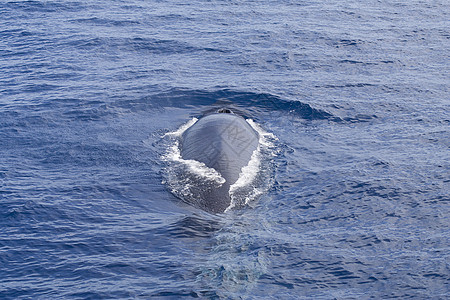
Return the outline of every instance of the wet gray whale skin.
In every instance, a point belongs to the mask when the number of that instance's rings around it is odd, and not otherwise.
[[[226,181],[220,188],[201,188],[196,191],[195,199],[195,205],[204,210],[214,213],[219,213],[224,212],[231,202],[229,190],[231,185],[236,182],[243,167],[247,166],[253,153],[257,149],[259,142],[259,135],[248,123],[244,118],[232,113],[228,110],[223,110],[203,117],[199,120],[182,134],[180,148],[182,158],[187,160],[189,159],[203,162],[206,166],[216,169]]]

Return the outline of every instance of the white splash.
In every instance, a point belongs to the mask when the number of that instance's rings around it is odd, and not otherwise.
[[[259,143],[268,149],[274,147],[274,144],[270,141],[273,140],[278,140],[278,138],[272,133],[267,132],[258,124],[251,119],[247,119],[247,121],[254,130],[258,132],[259,136]]]
[[[170,148],[169,152],[162,158],[175,162],[180,163],[186,166],[190,172],[192,174],[198,177],[203,178],[207,180],[213,181],[221,185],[225,183],[226,181],[219,172],[214,169],[207,166],[203,163],[195,160],[186,160],[181,157],[181,153],[179,147],[179,143],[177,140],[174,145]]]
[[[242,168],[238,178],[236,182],[230,186],[229,192],[231,200],[229,207],[224,211],[226,212],[230,210],[236,206],[236,199],[238,190],[249,187],[254,183],[261,169],[262,151],[266,152],[275,146],[271,141],[277,139],[275,135],[271,133],[265,131],[256,123],[251,119],[246,120],[249,124],[259,135],[258,147],[254,150],[250,159],[247,165]],[[251,193],[247,193],[245,200],[245,204],[248,204],[248,202],[264,193],[263,189],[253,186]]]
[[[203,163],[195,160],[187,160],[182,158],[179,146],[179,141],[175,141],[174,144],[161,159],[179,163],[187,167],[190,173],[200,178],[215,182],[221,186],[226,181],[219,172],[214,169],[207,166]],[[177,138],[181,136],[184,132],[198,121],[197,117],[192,119],[173,132],[166,133],[163,137],[170,137]]]
[[[176,130],[175,131],[166,133],[163,137],[168,137],[166,136],[173,137],[180,137],[184,132],[198,121],[198,119],[194,117],[185,124],[181,126]]]
[[[231,201],[229,206],[226,208],[225,212],[229,211],[236,206],[236,193],[238,190],[248,186],[254,181],[260,169],[261,160],[260,157],[260,148],[259,144],[257,148],[253,152],[251,158],[248,164],[242,168],[238,178],[236,182],[230,186],[229,193]],[[246,196],[246,205],[250,199]]]

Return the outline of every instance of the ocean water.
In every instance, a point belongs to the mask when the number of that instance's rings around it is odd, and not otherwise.
[[[450,93],[450,7],[447,0],[289,1],[150,0],[0,1],[0,299],[380,299],[448,299],[450,295]],[[271,150],[261,158],[260,171],[265,172],[264,193],[242,208],[212,215],[184,202],[175,192],[183,187],[168,176],[174,167],[165,157],[176,141],[166,137],[194,118],[223,105],[235,109],[273,136]]]

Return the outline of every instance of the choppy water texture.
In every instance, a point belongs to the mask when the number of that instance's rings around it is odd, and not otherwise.
[[[0,1],[0,299],[194,298],[265,299],[446,298],[450,297],[449,201],[449,110],[450,21],[448,1],[336,1],[141,1]],[[222,214],[212,215],[185,204],[171,193],[164,174],[170,166],[162,159],[170,143],[162,136],[223,103],[233,107],[276,136],[274,156],[264,163],[272,168],[269,190],[247,207]]]

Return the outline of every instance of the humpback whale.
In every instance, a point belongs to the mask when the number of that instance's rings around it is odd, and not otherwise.
[[[255,150],[257,150],[259,142],[259,134],[249,124],[244,118],[234,113],[228,109],[221,109],[213,113],[202,117],[182,134],[180,144],[181,157],[186,160],[194,160],[203,163],[208,167],[217,171],[224,180],[221,186],[208,188],[200,187],[196,193],[196,205],[209,212],[216,213],[224,212],[230,205],[232,200],[231,197],[230,187],[237,182],[242,171],[242,168],[248,165]]]

